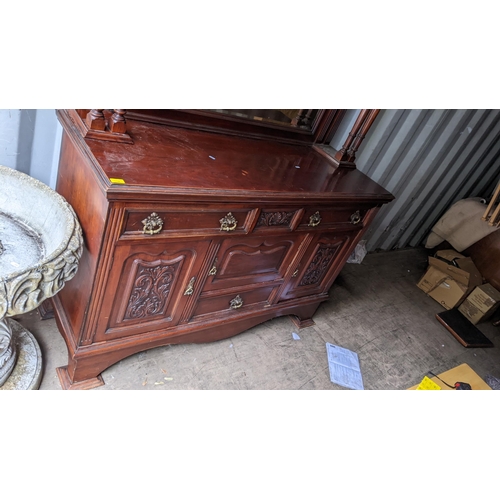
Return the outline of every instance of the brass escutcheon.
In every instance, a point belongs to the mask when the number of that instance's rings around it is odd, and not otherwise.
[[[361,220],[361,216],[359,210],[357,211],[351,215],[350,220],[351,223],[355,225],[356,224],[358,224]]]
[[[308,226],[313,227],[315,227],[320,224],[321,220],[321,218],[319,213],[318,211],[311,215],[310,217]]]
[[[231,212],[228,213],[228,214],[219,221],[221,225],[220,230],[223,231],[232,231],[236,228],[238,223],[234,216],[233,216]]]
[[[230,301],[230,308],[233,309],[237,309],[243,306],[243,301],[239,295],[238,294],[235,298]]]
[[[150,234],[150,235],[159,233],[162,229],[163,224],[163,220],[159,217],[157,213],[154,212],[142,221],[143,226],[143,233],[146,234]]]
[[[209,276],[213,276],[216,275],[217,271],[217,259],[215,259],[213,266],[211,268],[208,273]]]
[[[192,277],[184,293],[184,295],[186,295],[188,296],[193,294],[194,288],[195,277]]]

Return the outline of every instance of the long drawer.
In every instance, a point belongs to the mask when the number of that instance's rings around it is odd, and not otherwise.
[[[353,205],[345,207],[307,207],[304,211],[298,226],[298,230],[305,230],[309,231],[314,230],[347,229],[359,228],[363,227],[365,218],[370,208]]]
[[[269,299],[272,293],[280,284],[275,284],[257,288],[249,289],[238,291],[234,289],[230,292],[226,293],[213,293],[209,295],[203,296],[199,299],[192,315],[192,321],[210,314],[221,313],[226,313],[230,315],[234,315],[253,306],[265,307],[269,303]]]
[[[190,205],[188,206],[154,206],[142,208],[125,208],[122,236],[139,237],[146,237],[156,235],[171,237],[177,237],[197,235],[209,235],[240,234],[248,232],[253,220],[257,213],[257,209],[244,207],[215,207],[215,208]]]

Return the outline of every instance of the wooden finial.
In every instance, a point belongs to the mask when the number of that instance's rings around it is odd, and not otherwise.
[[[110,131],[114,133],[122,133],[122,134],[126,133],[126,123],[125,116],[126,110],[122,109],[114,109],[108,125]]]
[[[104,131],[106,128],[106,123],[105,118],[103,113],[103,109],[91,109],[89,113],[87,114],[85,122],[89,129],[94,130],[100,130]]]

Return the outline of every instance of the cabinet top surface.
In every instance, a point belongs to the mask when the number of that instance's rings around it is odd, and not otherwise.
[[[130,144],[90,139],[84,141],[106,177],[124,179],[124,186],[115,185],[112,189],[126,189],[131,186],[147,189],[161,189],[178,192],[200,191],[218,193],[281,194],[286,196],[295,193],[300,196],[343,197],[354,196],[389,201],[393,198],[386,190],[356,169],[338,168],[322,155],[309,146],[280,143],[264,140],[238,137],[128,120],[127,129],[135,144]]]

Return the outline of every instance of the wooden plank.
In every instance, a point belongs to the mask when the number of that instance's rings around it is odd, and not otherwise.
[[[436,314],[436,319],[465,347],[494,347],[493,343],[474,325],[457,309],[452,309]]]
[[[489,215],[495,204],[500,195],[500,182],[499,182],[494,193],[486,210],[482,218],[482,220],[486,221],[490,221],[490,225],[494,225],[491,223],[491,219]],[[500,204],[499,206],[495,212],[497,214],[500,207]],[[494,216],[493,219],[494,221]]]

